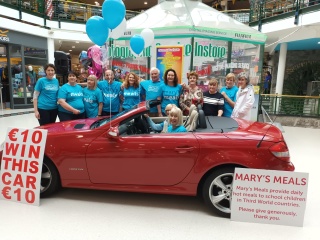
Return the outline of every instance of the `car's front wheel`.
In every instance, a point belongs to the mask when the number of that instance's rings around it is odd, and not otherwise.
[[[218,169],[209,175],[205,181],[203,187],[202,192],[204,200],[207,206],[213,211],[219,215],[225,217],[230,217],[231,211],[232,190],[232,186],[234,173],[234,167],[226,167],[224,168]]]
[[[40,197],[45,198],[43,197],[47,197],[54,193],[60,186],[60,179],[59,174],[56,167],[55,166],[49,159],[45,158],[44,159],[42,168],[41,181]]]

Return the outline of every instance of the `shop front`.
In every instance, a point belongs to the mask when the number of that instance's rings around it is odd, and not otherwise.
[[[256,120],[258,107],[259,88],[263,73],[263,58],[264,46],[266,39],[266,35],[202,3],[202,0],[174,0],[176,1],[163,0],[157,5],[134,17],[127,22],[127,29],[121,37],[113,42],[109,43],[109,56],[112,61],[111,65],[116,69],[121,71],[124,75],[129,72],[135,72],[143,79],[149,79],[149,72],[151,67],[157,67],[160,71],[160,76],[163,80],[163,75],[167,69],[172,68],[176,70],[178,77],[180,83],[188,83],[187,77],[189,72],[194,71],[199,74],[198,86],[207,92],[209,80],[213,78],[217,79],[221,88],[225,85],[225,77],[230,72],[236,75],[241,72],[245,72],[249,79],[255,90],[256,104],[253,108],[254,111],[252,120]],[[151,45],[143,50],[139,57],[134,57],[130,45],[130,41],[133,36],[140,33],[146,29],[151,29],[154,33],[154,40]]]
[[[44,67],[47,63],[47,39],[6,29],[0,28],[0,80],[2,87],[2,96],[3,108],[10,108],[15,109],[28,108],[32,107],[32,96],[35,84],[37,79],[45,75],[44,71]]]

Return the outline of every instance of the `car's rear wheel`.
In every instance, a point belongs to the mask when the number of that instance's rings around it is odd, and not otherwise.
[[[56,167],[55,166],[49,159],[45,158],[44,159],[42,169],[41,180],[41,184],[40,197],[45,198],[43,197],[47,197],[54,193],[60,186],[60,179],[59,174]]]
[[[206,204],[211,210],[220,216],[226,217],[230,217],[231,211],[232,190],[232,186],[234,173],[234,167],[226,167],[224,168],[218,169],[208,176],[204,183],[202,191],[203,197]]]

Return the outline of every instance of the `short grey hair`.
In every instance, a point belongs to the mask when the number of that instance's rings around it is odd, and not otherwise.
[[[154,67],[153,66],[150,70],[150,75],[152,71],[156,70],[158,73],[159,74],[160,74],[160,70],[158,68]]]
[[[246,80],[246,83],[249,84],[249,79],[247,73],[243,72],[242,72],[240,73],[239,73],[237,77],[238,77],[238,79],[242,78],[243,76]]]

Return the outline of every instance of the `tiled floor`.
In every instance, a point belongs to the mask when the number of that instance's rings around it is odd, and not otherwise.
[[[49,199],[41,199],[40,208],[12,202],[0,201],[0,240],[71,240],[112,239],[117,240],[121,239],[154,240],[180,239],[223,240],[246,240],[250,239],[269,240],[281,240],[285,239],[300,240],[319,239],[320,233],[319,217],[320,213],[320,192],[319,188],[320,178],[320,146],[320,129],[284,127],[285,131],[285,137],[291,152],[291,158],[296,167],[296,172],[309,172],[309,187],[304,227],[295,227],[237,222],[211,215],[200,200],[194,197],[173,196],[88,190],[70,189],[64,189]],[[33,114],[23,114],[18,116],[0,117],[0,141],[4,141],[4,134],[9,126],[28,128],[32,128],[39,125]]]

